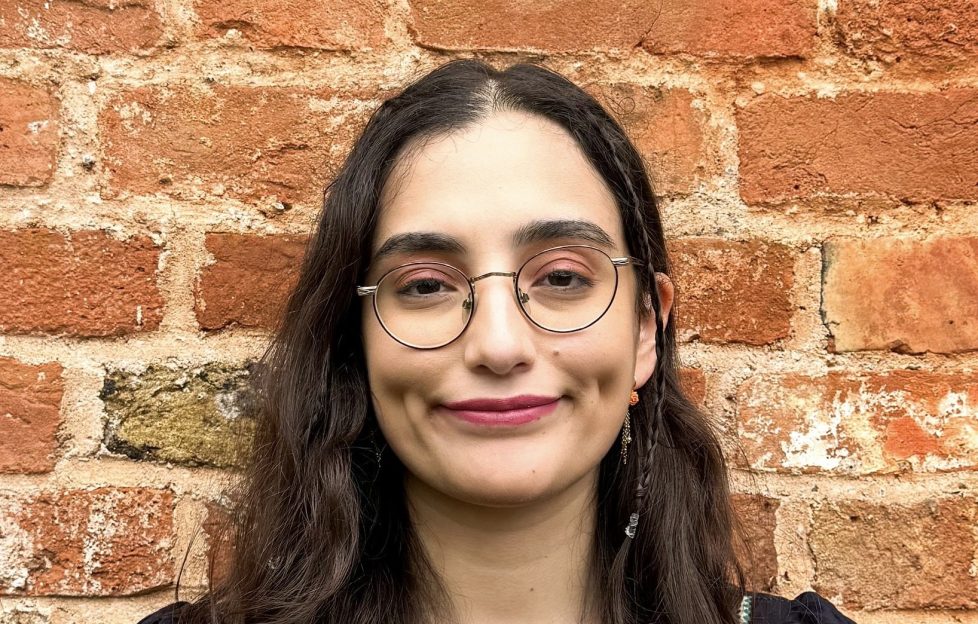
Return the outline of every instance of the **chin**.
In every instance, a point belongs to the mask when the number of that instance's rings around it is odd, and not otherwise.
[[[523,506],[552,497],[561,489],[558,485],[551,483],[538,482],[534,479],[519,478],[507,479],[493,479],[490,483],[455,483],[448,486],[446,494],[469,504],[490,507],[518,507]]]

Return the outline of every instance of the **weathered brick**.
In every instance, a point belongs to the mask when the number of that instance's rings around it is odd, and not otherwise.
[[[78,336],[112,336],[156,329],[162,317],[163,301],[157,285],[157,268],[160,250],[147,236],[136,236],[124,241],[102,231],[72,231],[68,237],[56,231],[39,228],[27,229],[0,232],[0,304],[0,332],[19,334],[62,334]]]
[[[656,195],[688,194],[694,190],[698,182],[709,175],[707,156],[705,152],[704,128],[708,121],[706,113],[694,107],[692,93],[681,89],[666,90],[627,84],[615,84],[590,87],[590,91],[609,109],[624,126],[630,137],[648,163]]]
[[[806,0],[753,0],[747,3],[740,0],[671,0],[651,5],[662,9],[648,26],[649,30],[644,40],[644,48],[654,53],[686,53],[709,56],[754,57],[803,57],[809,55],[815,43],[817,26],[816,19],[817,3]]]
[[[847,608],[888,609],[943,608],[975,608],[978,604],[978,583],[969,571],[977,545],[973,527],[976,521],[976,501],[968,498],[941,498],[913,504],[882,503],[865,501],[841,501],[823,504],[815,509],[809,542],[814,559],[816,575],[813,588],[823,595],[843,597],[843,603]]]
[[[55,362],[38,365],[23,364],[11,358],[0,357],[0,473],[43,473],[53,469],[58,442],[56,434],[61,421],[59,410],[63,394],[62,367]]]
[[[792,310],[790,294],[794,279],[794,253],[784,245],[756,240],[742,242],[704,238],[673,240],[668,248],[674,267],[674,280],[677,286],[676,319],[678,335],[684,340],[696,339],[706,342],[736,342],[758,345],[768,344],[789,335]]]
[[[195,465],[224,467],[240,465],[254,430],[251,390],[248,386],[249,369],[212,364],[190,369],[177,369],[153,365],[139,375],[115,370],[106,375],[100,396],[105,405],[106,419],[105,447],[110,451],[124,454],[135,459],[145,459]]]
[[[737,113],[742,198],[749,204],[772,203],[818,196],[865,196],[910,201],[978,198],[978,90],[956,88],[936,93],[845,93],[834,98],[792,97],[770,94],[755,98]]]
[[[834,471],[856,475],[907,470],[923,471],[978,470],[978,429],[974,425],[978,416],[978,373],[945,374],[922,371],[894,371],[886,373],[861,374],[834,372],[818,377],[794,374],[756,376],[743,384],[737,392],[738,439],[752,467],[762,470],[813,472]]]
[[[296,203],[319,204],[329,175],[341,163],[367,117],[367,108],[352,100],[337,98],[335,93],[286,88],[233,87],[218,85],[145,87],[121,94],[105,105],[98,118],[108,179],[102,195],[113,198],[124,192],[143,194],[160,192],[179,198],[197,198],[210,195],[221,195],[247,201],[276,201],[288,206]]]
[[[206,506],[207,514],[202,525],[208,544],[208,575],[213,577],[213,582],[218,582],[228,574],[233,560],[233,527],[228,509],[216,502],[208,502]]]
[[[58,147],[59,124],[58,101],[46,90],[12,80],[0,79],[0,185],[23,186],[39,186],[49,182],[55,169]]]
[[[145,51],[160,43],[163,31],[160,17],[149,0],[124,0],[118,3],[111,0],[86,0],[82,2],[42,0],[0,0],[0,48],[65,48],[93,54]]]
[[[917,241],[891,238],[867,240],[849,239],[829,239],[823,247],[822,318],[832,335],[831,349],[835,351],[892,350],[907,353],[937,352],[948,353],[978,349],[978,238],[948,238]]]
[[[698,405],[702,404],[705,399],[706,389],[706,378],[705,374],[701,369],[691,368],[682,368],[680,371],[680,381],[687,396],[691,402]]]
[[[62,595],[69,596],[134,594],[171,584],[173,580],[173,494],[167,490],[143,488],[100,488],[89,490],[42,491],[28,495],[0,494],[0,595]]]
[[[555,52],[597,49],[630,49],[639,45],[658,12],[655,4],[633,0],[608,1],[567,0],[560,2],[530,3],[507,0],[410,0],[412,31],[416,41],[422,46],[440,49],[459,50],[487,49],[492,50],[521,50],[528,49]]]
[[[231,326],[273,328],[298,274],[307,241],[305,237],[288,235],[260,236],[220,233],[211,233],[206,236],[206,249],[216,260],[202,269],[195,291],[195,306],[198,322],[203,329],[212,330]]]
[[[908,64],[916,68],[922,66],[940,70],[949,68],[959,62],[978,59],[978,15],[972,0],[943,0],[939,2],[924,2],[920,0],[844,0],[838,3],[836,19],[838,34],[842,45],[847,52],[859,58],[878,60],[891,65],[898,63]]]
[[[412,30],[418,43],[426,47],[455,50],[537,50],[551,52],[568,52],[598,49],[631,49],[642,45],[653,53],[684,53],[731,56],[793,56],[806,54],[812,47],[816,30],[816,6],[803,0],[767,0],[749,5],[730,0],[696,0],[692,2],[670,1],[658,3],[568,0],[554,3],[522,3],[505,0],[478,2],[474,0],[411,0]]]
[[[368,0],[361,2],[343,2],[336,0],[195,0],[195,9],[200,19],[199,32],[204,37],[222,36],[232,29],[241,33],[248,43],[258,48],[297,47],[336,50],[353,50],[379,47],[385,43],[384,24],[384,5],[376,0]]]
[[[781,503],[776,499],[758,495],[737,494],[732,496],[732,501],[741,526],[746,544],[736,542],[738,555],[744,568],[751,590],[769,592],[773,591],[777,580],[778,566],[777,554],[774,538],[777,527],[776,513]]]

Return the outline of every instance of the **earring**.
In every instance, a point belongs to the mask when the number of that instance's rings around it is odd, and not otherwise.
[[[621,460],[623,465],[627,465],[628,451],[628,447],[632,440],[631,433],[630,414],[630,410],[626,410],[626,414],[622,431],[621,454]],[[637,392],[633,390],[631,393],[628,405],[633,406],[638,403],[639,399]]]
[[[620,457],[623,465],[627,465],[628,451],[628,446],[632,440],[631,436],[630,417],[630,412],[626,411],[623,429],[622,430],[621,451],[621,455]]]
[[[382,467],[382,462],[383,452],[386,447],[386,440],[383,448],[377,442],[377,434],[376,430],[372,430],[370,435],[372,448],[377,465],[378,475]]]

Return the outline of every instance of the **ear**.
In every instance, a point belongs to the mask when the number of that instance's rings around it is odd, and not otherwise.
[[[646,383],[652,375],[656,365],[655,352],[656,329],[654,309],[650,297],[646,297],[646,306],[649,313],[640,319],[635,368],[635,388],[640,387]],[[655,275],[655,284],[660,304],[660,317],[663,327],[666,327],[673,302],[674,292],[674,285],[666,274],[658,272]]]

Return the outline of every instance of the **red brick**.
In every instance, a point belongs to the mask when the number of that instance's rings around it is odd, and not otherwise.
[[[57,158],[59,126],[58,102],[48,91],[15,81],[0,78],[0,185],[23,186],[39,186],[49,182],[53,174]]]
[[[103,195],[111,198],[124,191],[142,194],[161,192],[180,198],[194,198],[213,193],[248,201],[273,200],[289,205],[297,202],[319,204],[330,170],[341,163],[367,116],[349,101],[331,101],[332,93],[283,88],[232,87],[217,85],[192,87],[145,87],[119,95],[102,110],[99,121],[108,178]]]
[[[816,5],[802,0],[766,0],[746,6],[733,0],[668,1],[663,3],[567,0],[545,3],[523,3],[506,0],[479,2],[475,0],[411,0],[412,28],[416,40],[421,46],[453,50],[537,50],[551,52],[568,52],[598,49],[631,49],[642,45],[653,53],[684,53],[731,56],[786,56],[805,55],[812,47],[816,30]]]
[[[958,88],[936,93],[846,93],[835,98],[785,97],[775,94],[759,96],[737,112],[742,199],[749,204],[772,203],[821,196],[834,197],[852,195],[911,201],[926,201],[944,199],[978,199],[978,90]]]
[[[747,3],[740,0],[673,0],[651,5],[661,8],[661,13],[657,14],[644,41],[644,47],[652,53],[686,53],[709,56],[754,57],[803,57],[810,54],[815,43],[817,3],[809,0],[753,0]]]
[[[0,595],[61,595],[70,596],[119,595],[139,593],[171,584],[173,580],[173,496],[170,491],[144,488],[100,488],[91,490],[71,490],[37,493],[24,497],[6,495],[0,506],[0,525],[3,529],[0,547]]]
[[[93,54],[144,51],[160,43],[163,31],[160,17],[149,0],[124,0],[118,3],[111,0],[87,0],[83,2],[40,0],[0,0],[0,48],[65,48]]]
[[[978,238],[935,238],[925,241],[886,238],[873,240],[831,239],[824,244],[822,317],[832,336],[830,348],[836,351],[891,350],[907,353],[935,352],[950,353],[978,349]]]
[[[205,245],[216,261],[202,269],[195,292],[195,306],[198,322],[203,329],[212,330],[230,326],[270,328],[274,326],[298,274],[306,244],[306,237],[284,235],[263,237],[237,234],[213,233],[207,235]]]
[[[0,332],[19,334],[64,334],[78,336],[112,336],[157,329],[163,313],[163,300],[157,286],[156,278],[159,250],[147,236],[135,236],[124,242],[102,231],[74,231],[67,237],[56,231],[37,228],[0,232],[0,292]]]
[[[230,514],[223,506],[209,501],[206,505],[207,514],[202,526],[207,539],[208,547],[208,575],[213,577],[213,583],[218,582],[228,574],[233,561],[233,527]]]
[[[512,0],[410,0],[412,31],[416,41],[422,46],[440,49],[459,50],[487,49],[492,50],[522,50],[527,49],[556,52],[598,49],[630,49],[639,45],[655,18],[657,11],[655,3],[633,0],[608,1],[564,0],[557,2],[516,2]]]
[[[53,362],[40,365],[27,365],[10,358],[0,357],[0,473],[43,473],[53,469],[55,462],[54,454],[58,446],[56,434],[61,421],[59,411],[63,393],[62,370],[60,365]]]
[[[777,554],[774,538],[777,527],[776,513],[781,503],[776,499],[758,495],[735,494],[731,497],[743,534],[746,544],[736,541],[738,556],[745,569],[751,591],[773,592],[777,580],[778,570]]]
[[[815,563],[814,589],[825,596],[842,596],[842,603],[846,608],[887,609],[949,608],[978,608],[978,583],[969,571],[977,544],[973,528],[976,521],[976,501],[968,498],[940,498],[913,504],[880,503],[865,501],[843,501],[823,505],[815,509],[809,542]]]
[[[974,425],[978,416],[978,373],[933,373],[922,370],[867,374],[832,372],[819,378],[797,374],[767,375],[751,378],[738,389],[738,439],[753,468],[763,470],[811,472],[837,472],[858,475],[912,470],[923,471],[978,470],[978,429]]]
[[[916,67],[923,66],[939,70],[947,69],[960,62],[978,59],[978,17],[973,0],[943,0],[939,2],[923,2],[919,0],[846,0],[839,3],[836,20],[841,43],[847,52],[859,58],[882,61],[887,64],[903,63]]]
[[[707,115],[693,106],[693,96],[687,91],[679,89],[668,90],[625,84],[595,86],[589,89],[624,126],[630,137],[648,163],[657,195],[687,194],[695,190],[697,183],[711,174],[705,150],[704,127],[708,122]]]
[[[380,1],[345,2],[333,0],[195,0],[195,8],[200,20],[199,32],[202,37],[221,37],[231,29],[237,30],[252,45],[258,48],[295,47],[337,50],[355,50],[382,46],[386,38],[384,32],[384,7]]]
[[[701,405],[705,399],[706,389],[706,378],[703,370],[692,368],[682,368],[680,371],[680,380],[683,387],[684,391],[691,402],[697,405]]]
[[[794,279],[794,253],[784,245],[755,240],[741,242],[707,238],[674,240],[669,246],[677,290],[675,303],[677,330],[683,340],[697,339],[704,342],[736,342],[758,345],[768,344],[789,335],[792,310],[790,294]]]

